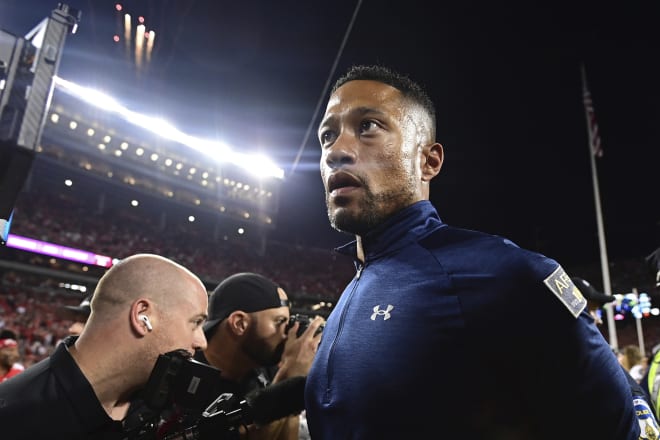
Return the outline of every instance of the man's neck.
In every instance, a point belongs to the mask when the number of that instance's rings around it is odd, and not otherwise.
[[[356,236],[356,237],[357,259],[363,263],[364,263],[365,259],[364,251],[363,249],[361,236],[357,235]]]
[[[247,374],[252,369],[243,367],[243,362],[236,358],[242,356],[241,354],[236,354],[232,355],[226,351],[211,349],[205,349],[204,354],[210,366],[220,369],[222,377],[237,382],[239,382],[244,379]]]
[[[108,371],[113,371],[114,367],[106,368],[102,368],[101,365],[106,364],[113,365],[119,362],[110,356],[106,356],[102,361],[101,356],[97,354],[83,353],[79,348],[76,343],[67,347],[70,354],[93,389],[99,402],[105,410],[108,415],[114,420],[122,420],[126,415],[130,405],[130,400],[128,397],[134,392],[134,387],[129,385],[129,378],[124,374],[118,370],[115,374],[107,374]]]

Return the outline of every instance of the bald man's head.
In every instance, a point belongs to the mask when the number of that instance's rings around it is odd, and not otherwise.
[[[185,350],[192,356],[197,350],[204,349],[207,345],[202,326],[207,316],[208,302],[208,293],[202,281],[188,269],[169,259],[153,254],[136,254],[122,260],[107,271],[99,281],[92,298],[90,316],[74,345],[74,357],[88,377],[101,377],[122,376],[122,384],[133,390],[146,382],[159,355],[176,350]],[[112,366],[118,366],[118,370],[113,370]]]
[[[113,315],[112,311],[129,305],[138,298],[147,298],[164,305],[170,304],[185,293],[184,289],[188,289],[190,281],[201,283],[195,275],[183,266],[169,259],[153,254],[136,254],[122,260],[109,269],[99,282],[94,293],[91,305],[92,310],[97,316],[106,314]]]

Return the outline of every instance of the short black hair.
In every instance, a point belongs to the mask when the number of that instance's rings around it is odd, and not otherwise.
[[[12,339],[16,340],[17,338],[17,334],[12,330],[8,329],[4,329],[0,330],[0,339]]]
[[[340,87],[348,82],[356,80],[371,80],[381,82],[395,88],[401,92],[403,96],[419,104],[427,111],[435,125],[435,107],[433,102],[422,86],[405,75],[383,65],[353,65],[336,81],[331,91],[331,95]]]

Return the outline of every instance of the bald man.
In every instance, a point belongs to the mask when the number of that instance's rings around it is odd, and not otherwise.
[[[168,259],[153,254],[137,254],[124,259],[108,270],[100,280],[93,295],[89,320],[79,337],[70,337],[57,347],[52,355],[14,378],[0,384],[0,423],[7,438],[18,439],[52,438],[65,439],[125,439],[122,422],[135,395],[146,384],[159,355],[178,349],[186,350],[192,356],[196,350],[207,348],[202,325],[207,318],[208,295],[205,287],[199,278],[186,268]]]

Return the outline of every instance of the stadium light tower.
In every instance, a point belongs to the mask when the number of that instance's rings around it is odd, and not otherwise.
[[[52,13],[22,38],[0,29],[0,244],[5,244],[9,232],[14,204],[30,171],[35,152],[39,144],[52,97],[54,80],[58,70],[66,36],[76,32],[81,13],[65,4],[59,3]]]

